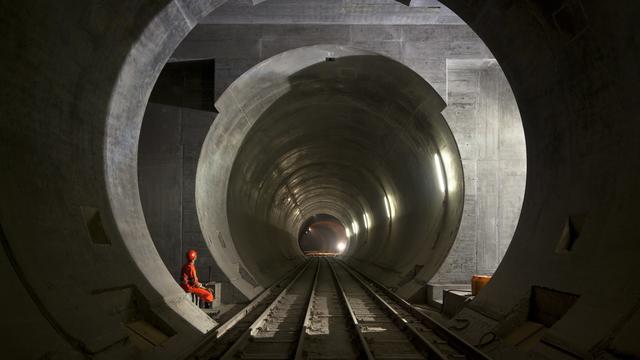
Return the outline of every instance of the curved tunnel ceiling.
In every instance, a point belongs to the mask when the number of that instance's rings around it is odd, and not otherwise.
[[[298,242],[298,232],[305,220],[316,214],[329,214],[347,226],[349,246],[344,255],[361,266],[384,271],[383,280],[397,281],[417,264],[425,265],[423,274],[430,276],[435,272],[454,241],[462,211],[464,189],[460,156],[453,136],[441,114],[444,102],[428,83],[404,65],[383,56],[351,48],[327,45],[292,50],[268,59],[247,72],[229,87],[216,104],[220,112],[205,141],[199,163],[196,184],[196,199],[203,232],[209,238],[225,239],[225,245],[214,241],[212,251],[218,262],[237,262],[242,268],[240,276],[249,284],[236,284],[247,296],[270,283],[303,257]],[[222,267],[229,277],[237,279],[238,267]]]

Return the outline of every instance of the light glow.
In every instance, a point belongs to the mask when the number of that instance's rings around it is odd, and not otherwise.
[[[368,214],[365,212],[363,215],[363,217],[365,228],[366,229],[368,230],[370,225],[370,222]]]
[[[440,188],[443,193],[446,191],[446,187],[444,175],[443,164],[438,154],[435,154],[434,157],[436,165],[437,175]]]
[[[392,201],[392,197],[391,196],[387,194],[384,199],[384,203],[388,219],[392,219],[395,215],[395,209],[394,205]]]
[[[339,252],[343,252],[346,248],[346,243],[344,242],[339,242],[337,245],[337,249]]]
[[[352,223],[352,227],[353,231],[354,234],[358,234],[359,232],[359,227],[357,221],[354,220]]]
[[[446,176],[446,188],[447,192],[451,194],[457,190],[457,183],[456,179],[455,172],[451,171],[447,172],[445,170]],[[444,169],[452,169],[456,168],[455,162],[450,151],[441,152],[441,156]]]
[[[345,230],[347,238],[350,238],[351,236],[350,231],[348,227],[345,227]]]

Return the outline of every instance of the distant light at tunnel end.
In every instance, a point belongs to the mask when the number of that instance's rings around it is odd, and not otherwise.
[[[336,247],[337,247],[338,252],[343,252],[346,248],[346,243],[344,242],[339,242]]]

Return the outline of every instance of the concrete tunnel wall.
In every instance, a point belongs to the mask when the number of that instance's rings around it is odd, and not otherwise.
[[[271,0],[255,7],[236,1],[226,3],[204,19],[185,39],[171,57],[174,61],[214,57],[216,64],[215,78],[216,100],[232,82],[258,63],[284,51],[317,44],[332,44],[355,47],[385,55],[407,66],[426,80],[448,103],[443,113],[460,147],[465,179],[465,201],[462,219],[456,240],[439,271],[430,279],[418,271],[424,264],[417,263],[409,272],[402,274],[405,280],[421,284],[467,284],[473,274],[493,274],[512,239],[520,213],[526,178],[526,154],[522,124],[515,99],[504,74],[487,47],[463,20],[436,1],[437,9],[404,6],[391,1],[353,0],[369,7],[367,24],[358,22],[351,17],[358,14],[358,8],[336,0],[328,5],[322,0],[305,0],[304,7],[313,10],[300,15],[294,9],[303,5],[282,0]],[[146,218],[163,226],[148,225],[163,260],[173,255],[163,250],[172,242],[156,234],[172,220],[164,217],[155,217],[155,210],[147,211],[144,195],[142,199]],[[143,130],[153,123],[163,127],[170,121],[189,123],[189,119],[154,116],[144,119]],[[145,193],[154,201],[172,194],[172,187],[154,193]],[[188,168],[183,177],[186,183],[195,183],[195,171]],[[192,210],[185,208],[183,224],[191,227]],[[427,294],[423,291],[417,294],[416,301],[424,302]],[[206,272],[212,258],[199,262]],[[183,243],[193,243],[195,234],[184,237]],[[227,277],[215,271],[216,280],[224,281]],[[193,139],[194,134],[185,133],[182,139]],[[199,222],[196,218],[197,233],[201,233]],[[147,186],[142,178],[139,185],[143,188]],[[180,264],[169,267],[178,271]],[[162,179],[155,175],[154,181]],[[193,192],[193,187],[184,189]],[[184,255],[180,252],[180,262]]]
[[[298,233],[305,220],[316,214],[333,215],[350,229],[350,241],[344,256],[371,267],[382,281],[399,284],[404,273],[414,272],[414,263],[425,264],[420,273],[428,279],[437,271],[454,241],[460,221],[464,191],[461,160],[454,138],[441,114],[444,102],[431,86],[414,72],[394,60],[369,52],[341,46],[320,45],[287,51],[262,62],[241,76],[221,95],[216,104],[219,113],[203,145],[196,181],[196,201],[204,235],[218,264],[235,285],[249,298],[303,260],[298,243]],[[412,282],[411,289],[402,289],[410,295],[421,287]]]
[[[190,310],[166,304],[169,277],[150,244],[136,199],[135,172],[126,177],[136,157],[116,150],[105,169],[105,151],[135,145],[145,99],[167,55],[202,13],[215,8],[215,2],[129,1],[125,4],[59,1],[54,3],[2,3],[2,34],[7,34],[1,74],[3,83],[0,220],[2,231],[3,326],[10,327],[2,339],[3,352],[28,358],[72,358],[73,354],[106,358],[135,357],[116,309],[127,309],[127,291],[91,292],[96,289],[125,289],[132,283],[176,332],[169,341],[151,352],[169,357],[199,332],[183,320],[199,316]],[[509,79],[520,108],[527,137],[528,178],[525,202],[516,235],[493,281],[463,313],[471,325],[461,333],[475,342],[489,329],[504,323],[535,284],[580,295],[580,299],[546,336],[558,347],[583,356],[603,358],[640,356],[636,334],[640,328],[638,268],[635,259],[640,250],[636,228],[640,198],[638,182],[640,124],[637,120],[636,89],[639,80],[638,2],[562,1],[557,2],[444,0],[446,4],[467,21],[491,48]],[[83,214],[91,214],[91,208],[99,209],[110,246],[93,243],[87,234]],[[573,248],[558,248],[565,222],[571,218],[585,218]],[[117,119],[132,131],[116,133],[109,124],[106,148],[104,125]],[[122,72],[123,66],[147,59],[139,64],[141,72]],[[124,183],[105,185],[105,175],[120,177]],[[127,195],[127,204],[112,204],[114,194]],[[554,352],[548,358],[566,358],[566,353]],[[135,114],[129,118],[115,109]],[[134,239],[142,251],[135,254]]]
[[[113,3],[55,2],[1,3],[3,39],[7,42],[2,62],[1,176],[0,225],[2,229],[2,291],[3,321],[2,356],[13,358],[137,358],[141,353],[133,327],[152,327],[164,341],[157,347],[143,341],[142,346],[152,356],[172,358],[216,324],[187,300],[158,257],[145,225],[138,194],[136,163],[137,139],[147,98],[162,67],[177,45],[194,25],[223,1],[132,1]]]

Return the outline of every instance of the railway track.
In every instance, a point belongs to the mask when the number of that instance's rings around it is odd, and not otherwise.
[[[335,259],[316,257],[268,289],[238,314],[212,332],[188,359],[426,359],[461,359],[490,360],[486,356],[380,284],[357,272],[344,263]]]

